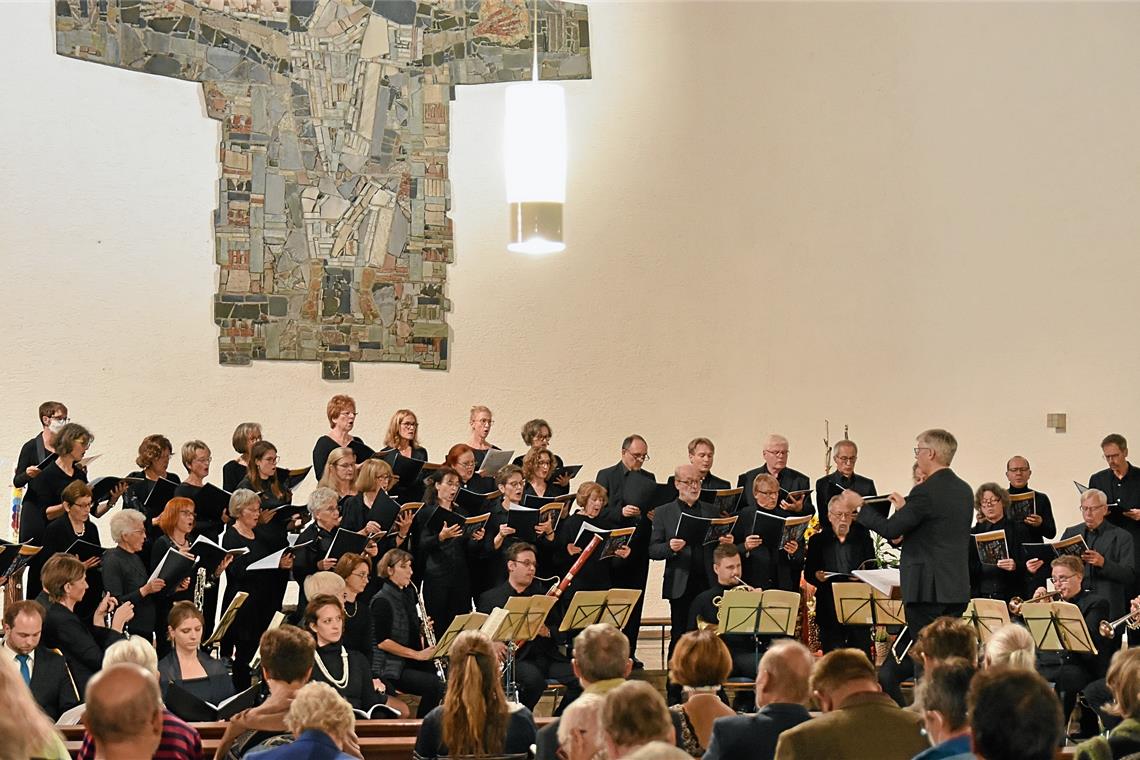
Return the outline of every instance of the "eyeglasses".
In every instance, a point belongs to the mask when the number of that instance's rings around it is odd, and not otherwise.
[[[339,462],[335,464],[335,468],[340,469],[351,469],[355,467],[355,463],[350,461],[348,462]]]
[[[518,560],[514,560],[515,565],[520,565],[527,568],[536,568],[536,562],[531,560],[524,560],[520,561]]]
[[[764,490],[757,490],[754,495],[767,496],[773,496],[778,494],[778,491]]]
[[[637,454],[630,451],[628,448],[623,451],[628,454],[634,460],[643,462],[650,460],[650,456],[647,452],[643,454]]]
[[[65,416],[58,416],[52,415],[49,419],[62,422],[66,424],[70,421],[69,417]]]
[[[193,458],[192,463],[195,464],[208,464],[212,463],[212,457],[208,457],[202,458],[203,457]]]
[[[260,461],[266,463],[276,464],[281,460],[277,455],[272,457],[263,457]]]
[[[418,422],[404,421],[400,423],[400,427],[418,428]]]
[[[857,456],[836,456],[835,459],[837,462],[847,464],[853,464],[857,461]]]
[[[1051,576],[1052,581],[1056,584],[1057,583],[1067,582],[1072,580],[1078,576],[1071,574],[1067,575],[1055,575]]]
[[[915,457],[917,457],[920,451],[932,451],[931,447],[916,447],[913,449]]]
[[[995,506],[1003,504],[1000,498],[984,498],[979,502],[983,506]]]
[[[191,510],[179,510],[178,515],[182,517],[196,517],[195,511]]]
[[[774,457],[779,457],[786,458],[790,452],[787,450],[773,450],[765,449],[763,453],[770,455]]]
[[[1082,513],[1091,513],[1096,512],[1102,509],[1107,509],[1106,505],[1101,505],[1085,506],[1083,505],[1079,508]]]
[[[362,572],[354,572],[350,574],[353,578],[354,577],[367,580],[370,574],[366,571]]]
[[[73,509],[90,510],[93,506],[91,501],[87,500],[89,501],[83,502],[77,502],[69,506]]]
[[[679,484],[690,486],[699,486],[702,481],[698,479],[676,479],[675,482]]]

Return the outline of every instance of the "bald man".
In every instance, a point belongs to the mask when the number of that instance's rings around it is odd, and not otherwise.
[[[163,710],[159,686],[153,674],[133,663],[119,663],[107,667],[95,674],[87,684],[85,695],[86,710],[82,721],[95,742],[96,758],[148,758],[153,756],[161,741],[163,726]]]
[[[798,641],[782,640],[772,645],[761,659],[755,681],[756,704],[760,707],[756,713],[741,716],[720,718],[714,721],[712,736],[703,760],[717,760],[746,757],[756,760],[772,760],[780,733],[808,720],[811,716],[805,706],[810,700],[809,680],[815,659],[809,650]]]
[[[682,514],[705,518],[717,518],[719,514],[716,505],[699,501],[702,477],[698,469],[691,463],[676,467],[674,479],[678,494],[677,500],[656,509],[648,551],[651,560],[665,560],[662,596],[670,601],[671,619],[670,643],[668,653],[671,657],[676,642],[685,631],[690,607],[696,597],[717,582],[713,569],[712,552],[714,545],[691,545],[677,534]],[[732,543],[734,537],[727,535],[719,537],[720,543]],[[679,689],[669,695],[679,699]]]

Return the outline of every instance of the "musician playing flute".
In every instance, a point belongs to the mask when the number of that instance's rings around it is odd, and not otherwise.
[[[532,711],[545,690],[547,680],[552,679],[562,683],[567,689],[562,704],[568,704],[581,694],[581,689],[568,658],[559,652],[552,633],[559,623],[557,610],[552,610],[537,637],[523,644],[515,654],[515,680],[519,688],[519,700]],[[506,558],[507,580],[480,595],[477,605],[478,612],[489,614],[497,607],[504,607],[510,598],[536,596],[548,593],[548,584],[535,580],[537,561],[535,546],[525,542],[517,542],[510,545],[505,554]],[[501,663],[506,660],[507,644],[497,640],[493,645]]]

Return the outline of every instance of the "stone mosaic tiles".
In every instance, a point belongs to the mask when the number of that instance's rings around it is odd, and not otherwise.
[[[448,173],[449,107],[456,85],[524,80],[530,78],[535,4],[512,0],[195,0],[56,0],[56,52],[87,61],[202,83],[208,115],[222,123],[215,244],[219,275],[214,304],[221,364],[245,365],[256,359],[320,360],[326,379],[347,379],[352,361],[392,361],[445,370],[448,360],[446,273],[454,254]],[[542,0],[537,7],[540,78],[581,79],[590,77],[588,17],[583,5]]]

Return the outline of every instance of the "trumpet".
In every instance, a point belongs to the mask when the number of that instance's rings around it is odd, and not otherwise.
[[[1048,591],[1042,594],[1035,596],[1028,600],[1024,600],[1020,597],[1012,597],[1008,603],[1008,608],[1011,615],[1019,615],[1023,605],[1029,603],[1036,603],[1051,600],[1055,601],[1060,600],[1062,596],[1060,591]]]
[[[1140,611],[1130,611],[1129,613],[1113,621],[1104,620],[1100,622],[1098,629],[1100,634],[1106,638],[1114,638],[1117,629],[1122,625],[1126,625],[1130,630],[1137,630],[1140,626]]]

